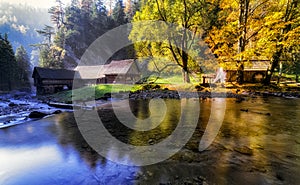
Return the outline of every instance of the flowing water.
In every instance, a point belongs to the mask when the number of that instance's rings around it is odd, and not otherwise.
[[[145,166],[128,166],[115,163],[101,156],[90,147],[82,136],[75,121],[73,113],[65,113],[7,128],[0,130],[0,184],[10,185],[35,184],[135,184],[228,184],[300,184],[300,99],[264,98],[251,98],[239,103],[232,99],[208,99],[200,100],[200,113],[197,126],[187,144],[173,156],[166,160],[156,164]],[[110,134],[124,143],[139,146],[154,145],[161,142],[175,131],[178,121],[183,116],[187,125],[193,118],[196,107],[190,106],[199,100],[191,99],[183,100],[165,100],[165,110],[160,109],[160,104],[149,109],[150,101],[131,101],[127,107],[122,101],[116,104],[120,111],[131,110],[135,116],[142,120],[146,120],[150,117],[162,113],[164,118],[148,119],[149,123],[155,126],[149,131],[135,131],[121,124],[109,106],[103,106],[99,112],[99,116]],[[213,143],[204,151],[199,151],[199,144],[205,132],[211,125],[207,124],[213,112],[211,104],[226,103],[225,116],[220,129]],[[135,161],[120,150],[116,149],[107,154],[115,156],[134,165]],[[177,145],[176,141],[170,144]],[[185,113],[181,108],[185,108]],[[161,123],[157,124],[158,119]]]

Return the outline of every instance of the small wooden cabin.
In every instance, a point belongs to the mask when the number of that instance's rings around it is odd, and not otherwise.
[[[130,59],[130,60],[115,61],[111,61],[111,63],[107,65],[105,65],[105,72],[104,74],[106,79],[106,83],[115,83],[128,84],[132,84],[140,80],[141,74],[138,66],[135,60]]]
[[[35,67],[32,76],[34,79],[34,86],[36,86],[37,94],[50,94],[55,93],[61,91],[65,89],[71,89],[75,78],[76,80],[76,84],[79,84],[81,86],[97,84],[115,83],[124,84],[132,84],[140,80],[140,71],[136,61],[132,59],[125,60],[113,61],[109,64],[102,65],[88,66],[77,66],[74,70],[58,69],[51,69],[47,68]]]
[[[89,66],[78,66],[75,68],[76,74],[76,78],[78,79],[82,79],[87,84],[105,84],[109,83],[128,84],[132,84],[139,80],[141,75],[140,72],[139,68],[135,60],[131,59],[127,59],[129,60],[115,60],[111,61],[111,63],[103,65]]]
[[[47,68],[35,67],[32,76],[33,79],[34,77],[34,86],[36,86],[37,92],[37,94],[41,95],[44,94],[50,94],[58,92],[63,90],[64,89],[70,89],[72,88],[73,80],[75,72],[73,70],[59,69],[51,69]]]
[[[75,77],[76,81],[84,86],[96,84],[106,83],[105,75],[101,74],[104,69],[104,65],[94,65],[92,66],[78,66],[74,69],[75,71]]]
[[[249,63],[245,63],[244,68],[244,82],[255,83],[257,83],[262,82],[265,77],[270,64],[270,62],[268,61],[253,61]],[[226,81],[228,82],[232,82],[236,81],[237,73],[237,68],[228,68],[225,70],[226,74]],[[231,64],[231,66],[234,66],[234,64]]]

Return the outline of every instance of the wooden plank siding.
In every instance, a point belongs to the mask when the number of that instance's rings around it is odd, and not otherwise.
[[[76,70],[78,75],[81,79],[86,81],[86,84],[91,84],[91,82],[93,82],[97,84],[112,84],[116,83],[123,84],[132,84],[136,82],[140,79],[140,71],[138,66],[135,60],[131,59],[126,59],[128,60],[111,61],[111,63],[102,65],[92,66],[78,66],[74,69]]]
[[[50,94],[58,92],[63,90],[64,88],[71,89],[73,84],[74,78],[83,86],[99,84],[105,84],[109,83],[114,84],[114,83],[123,84],[132,84],[140,80],[140,70],[134,59],[129,59],[127,60],[113,61],[109,64],[93,66],[77,66],[74,70],[58,69],[51,69],[36,67],[34,69],[32,77],[34,78],[34,84],[37,89],[37,94]]]
[[[61,69],[49,69],[45,68],[35,67],[33,73],[32,77],[34,78],[34,86],[36,86],[37,94],[39,95],[48,94],[52,94],[63,90],[64,88],[71,89],[72,87],[74,75],[75,72],[71,70]]]
[[[270,61],[268,60],[252,60],[248,61],[244,61],[244,76],[243,78],[244,82],[253,83],[257,83],[262,82],[262,81],[266,75],[267,71],[270,66]],[[226,65],[224,66],[226,74],[226,81],[228,82],[232,82],[236,81],[237,74],[237,70],[236,63],[234,62],[226,62]]]
[[[267,71],[265,70],[252,70],[250,71],[244,70],[244,82],[255,83],[261,83],[265,76]],[[237,75],[237,71],[235,70],[226,70],[226,81],[229,82],[235,82],[236,80]]]

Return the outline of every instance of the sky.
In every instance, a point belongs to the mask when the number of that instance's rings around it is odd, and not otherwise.
[[[55,0],[0,0],[0,2],[6,2],[12,4],[17,4],[15,5],[21,4],[25,4],[38,8],[46,8],[48,9],[54,5],[55,5]],[[62,0],[63,3],[68,4],[69,4],[71,0]]]

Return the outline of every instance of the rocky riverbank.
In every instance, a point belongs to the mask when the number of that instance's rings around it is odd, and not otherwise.
[[[147,90],[145,91],[130,92],[129,94],[129,98],[132,99],[151,99],[155,98],[170,99],[192,98],[240,98],[244,95],[236,94],[237,93],[218,92],[191,92],[181,91],[163,90]]]
[[[238,89],[233,89],[235,90],[229,90],[221,92],[215,91],[211,91],[190,92],[184,91],[162,90],[150,90],[131,92],[124,92],[116,94],[110,95],[106,95],[106,99],[112,97],[117,97],[115,98],[122,97],[120,98],[128,97],[128,95],[130,99],[151,99],[155,98],[170,99],[193,98],[198,98],[202,99],[211,98],[231,98],[242,99],[247,97],[254,98],[259,97],[257,96],[266,97],[272,97],[295,98],[300,98],[300,92],[282,92],[260,91],[242,91]]]
[[[170,99],[195,98],[203,99],[212,98],[235,98],[237,103],[246,100],[247,98],[266,97],[298,98],[300,98],[300,91],[295,90],[291,91],[283,91],[280,89],[275,89],[264,87],[260,89],[255,89],[258,87],[250,88],[246,85],[245,87],[225,88],[205,88],[198,92],[196,89],[190,91],[163,89],[149,89],[132,92],[107,93],[102,97],[98,98],[93,106],[97,106],[109,101],[123,99],[155,99],[153,98]],[[5,127],[17,123],[27,121],[30,117],[39,118],[56,113],[60,108],[49,106],[48,102],[53,102],[73,105],[72,99],[66,99],[63,94],[59,94],[40,96],[26,92],[15,91],[8,94],[0,94],[0,128],[2,124]],[[94,99],[93,98],[81,100],[87,102]],[[29,115],[34,112],[33,116]],[[38,111],[40,114],[36,115]]]
[[[54,108],[50,106],[46,103],[39,99],[33,94],[28,92],[27,92],[14,91],[9,93],[3,94],[0,95],[0,128],[3,128],[11,126],[29,121],[33,119],[37,119],[42,118],[49,115],[56,114],[62,112],[60,109]]]

